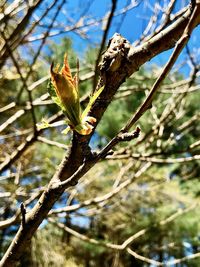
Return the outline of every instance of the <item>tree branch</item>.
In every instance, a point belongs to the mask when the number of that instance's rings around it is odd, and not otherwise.
[[[39,226],[43,219],[47,217],[48,212],[67,187],[71,186],[78,182],[78,179],[90,169],[100,158],[89,160],[91,153],[88,144],[90,140],[91,136],[81,136],[75,133],[74,132],[71,149],[61,162],[58,170],[53,177],[49,185],[44,192],[37,203],[30,212],[27,213],[26,219],[26,223],[24,227],[20,226],[18,231],[10,246],[1,261],[1,266],[14,266],[23,252],[24,248]],[[181,18],[179,18],[171,25],[147,42],[136,48],[130,47],[128,54],[121,53],[117,54],[117,63],[114,67],[109,64],[107,69],[104,74],[105,76],[105,88],[97,100],[92,107],[90,113],[96,118],[98,123],[103,115],[120,85],[134,72],[138,70],[140,66],[158,54],[174,46],[176,42],[183,35],[183,30],[186,26],[190,18],[192,10],[189,7],[188,9]],[[194,10],[193,14],[185,32],[175,51],[176,56],[181,50],[183,45],[186,43],[193,28],[199,24],[200,5],[198,0]],[[135,119],[133,119],[124,130],[128,130],[134,123]],[[116,40],[114,37],[109,46],[114,46]],[[104,56],[103,60],[106,64],[109,63],[107,58]],[[173,63],[177,57],[173,56]],[[119,52],[121,51],[121,47],[119,47]]]

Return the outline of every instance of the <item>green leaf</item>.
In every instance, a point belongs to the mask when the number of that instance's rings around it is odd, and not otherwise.
[[[42,123],[37,123],[37,126],[38,130],[39,130],[51,127],[51,126],[48,122],[48,121],[43,118],[41,122]]]
[[[90,100],[86,108],[83,112],[82,114],[82,118],[83,118],[87,115],[91,108],[93,104],[98,97],[100,95],[104,88],[104,86],[100,87],[102,88],[98,88],[100,89],[95,93],[94,94],[90,99]]]
[[[69,126],[68,127],[64,129],[61,133],[67,135],[65,134],[69,134],[67,133],[71,130]]]
[[[56,104],[60,107],[63,112],[65,112],[65,108],[61,101],[60,100],[56,93],[56,91],[51,81],[51,80],[50,78],[47,86],[47,88],[48,92],[55,104]]]
[[[73,102],[69,102],[67,106],[65,107],[63,103],[61,101],[59,97],[57,96],[55,88],[52,83],[50,78],[47,87],[48,93],[49,93],[51,97],[55,104],[57,104],[61,109],[64,114],[74,126],[81,123],[80,118],[76,115],[79,114],[80,105],[77,101],[77,103]]]

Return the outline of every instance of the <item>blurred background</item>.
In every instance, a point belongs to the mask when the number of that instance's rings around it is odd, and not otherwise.
[[[148,110],[138,122],[141,132],[140,137],[130,142],[117,144],[113,155],[100,162],[81,179],[78,185],[67,190],[57,202],[34,236],[23,255],[18,266],[43,266],[100,267],[159,266],[200,266],[200,219],[199,208],[200,186],[200,135],[199,112],[200,90],[199,80],[200,70],[200,30],[198,26],[192,33],[189,43],[183,51],[154,99],[152,108]],[[68,59],[74,75],[76,71],[76,59],[80,60],[80,91],[83,110],[99,76],[98,64],[109,40],[115,32],[120,33],[135,47],[152,38],[182,16],[187,9],[190,1],[184,0],[83,0],[34,0],[16,0],[12,1],[2,0],[0,6],[0,197],[0,256],[4,254],[20,224],[20,204],[23,202],[28,210],[32,208],[55,172],[64,155],[69,148],[72,134],[60,134],[64,127],[57,122],[63,119],[63,115],[52,101],[47,91],[47,85],[50,75],[50,66],[52,62],[62,64],[64,53],[68,52]],[[121,86],[94,133],[90,144],[93,150],[99,151],[115,136],[142,103],[172,52],[168,50],[158,55],[144,65]],[[44,118],[56,126],[38,130],[37,125]]]

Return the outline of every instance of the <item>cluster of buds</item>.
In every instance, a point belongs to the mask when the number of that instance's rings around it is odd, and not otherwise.
[[[59,72],[59,64],[54,68],[53,63],[51,66],[51,82],[53,86],[51,86],[51,90],[49,92],[51,96],[54,101],[62,110],[67,119],[66,121],[69,126],[65,131],[66,133],[70,129],[75,131],[82,135],[87,135],[92,132],[93,126],[96,121],[95,117],[87,116],[86,112],[81,113],[80,98],[79,94],[78,81],[78,73],[73,77],[72,77],[66,54],[65,54],[63,66]]]

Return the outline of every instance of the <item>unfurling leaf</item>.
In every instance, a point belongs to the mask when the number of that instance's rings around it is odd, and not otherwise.
[[[75,131],[82,135],[87,135],[91,133],[93,128],[93,124],[97,121],[95,118],[87,116],[88,113],[92,105],[103,89],[103,87],[98,90],[90,100],[88,105],[85,111],[81,114],[80,100],[78,84],[78,74],[72,77],[70,69],[67,58],[66,54],[64,58],[64,63],[62,68],[59,72],[59,65],[57,65],[55,69],[53,63],[51,66],[51,80],[48,85],[48,90],[50,95],[52,99],[62,110],[64,114],[68,120],[68,124],[70,128],[66,128],[63,133],[67,133],[70,129]]]

